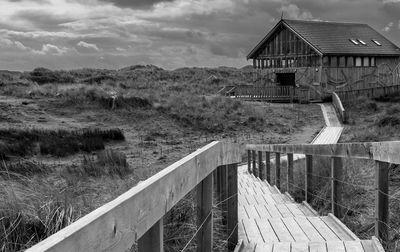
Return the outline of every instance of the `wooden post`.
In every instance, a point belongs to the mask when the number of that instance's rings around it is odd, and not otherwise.
[[[288,153],[287,156],[287,187],[286,189],[289,194],[290,192],[290,185],[293,184],[293,153]]]
[[[338,180],[342,180],[343,163],[342,158],[334,157],[332,157],[331,160],[331,211],[336,217],[340,218],[342,217],[340,205],[339,205],[341,201],[341,194],[342,192],[341,187],[342,187]]]
[[[252,169],[252,173],[255,174],[256,168],[256,151],[254,150],[252,150],[252,162],[253,164]]]
[[[251,150],[247,150],[248,164],[248,171],[250,175],[251,172]]]
[[[311,155],[306,155],[306,158],[305,163],[306,161],[305,170],[305,201],[308,202],[309,198],[308,194],[311,190],[312,186],[312,177],[313,169],[312,160],[313,160]]]
[[[387,225],[389,221],[389,200],[388,195],[389,189],[388,185],[389,175],[389,163],[384,162],[376,161],[376,170],[375,179],[376,193],[375,216],[376,219],[375,224],[375,236],[379,238],[384,242],[384,246],[387,244],[385,244],[388,240],[388,229]]]
[[[238,195],[237,197],[238,189],[238,177],[237,170],[238,164],[232,164],[227,166],[228,181],[227,192],[228,203],[227,208],[228,232],[229,239],[228,240],[228,249],[230,252],[234,250],[238,241]]]
[[[275,184],[279,190],[280,188],[280,153],[276,152],[275,155],[276,153],[275,168]]]
[[[163,219],[161,219],[153,225],[143,236],[139,238],[138,243],[138,251],[141,252],[162,252],[164,251],[163,244]]]
[[[197,252],[211,252],[212,250],[213,239],[212,234],[212,210],[213,188],[213,176],[211,172],[197,187],[197,216],[198,214],[197,221],[197,228],[200,228],[201,223],[205,222],[201,228],[197,235]]]
[[[268,183],[271,183],[271,171],[270,156],[270,152],[266,152],[266,178]]]
[[[263,165],[262,160],[262,151],[258,151],[258,172],[256,176],[258,176],[261,180],[263,176],[262,174],[264,172],[262,171],[263,169],[262,170]]]
[[[222,202],[221,207],[222,209],[223,223],[226,224],[227,218],[227,206],[228,204],[226,200],[228,198],[227,193],[228,195],[228,169],[227,165],[223,165],[218,168],[220,171],[221,176],[220,181],[220,192],[219,197]]]

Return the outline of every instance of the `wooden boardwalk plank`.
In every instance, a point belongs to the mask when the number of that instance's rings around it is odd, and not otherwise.
[[[246,211],[244,206],[239,204],[238,209],[238,215],[239,219],[245,218],[249,218],[249,217]]]
[[[324,238],[326,240],[331,241],[340,240],[336,234],[319,218],[321,217],[306,217]]]
[[[276,207],[281,214],[284,218],[289,217],[293,217],[293,215],[290,210],[289,210],[285,204],[277,204]]]
[[[279,241],[284,242],[289,242],[294,241],[293,237],[292,236],[284,224],[281,219],[269,219],[269,221],[271,225],[279,240]]]
[[[244,226],[242,220],[239,220],[238,223],[238,234],[239,238],[247,242],[248,244],[249,240],[246,234]]]
[[[287,207],[291,212],[294,216],[304,216],[304,213],[298,208],[299,207],[297,206],[301,204],[289,203],[291,204],[286,204]]]
[[[254,205],[248,205],[250,206],[245,206],[245,209],[249,217],[249,218],[253,219],[254,218],[260,218],[260,215],[259,217],[258,213],[255,208]]]
[[[309,243],[309,252],[327,252],[326,244],[325,242],[321,242],[313,241]]]
[[[290,242],[282,242],[274,244],[273,251],[274,252],[282,252],[286,251],[290,252],[290,246],[291,246]]]
[[[275,205],[265,205],[265,207],[268,211],[270,214],[272,218],[281,218],[283,217],[279,210],[277,209]]]
[[[256,246],[255,251],[256,252],[272,252],[273,250],[273,244],[258,243]]]
[[[360,241],[344,241],[344,246],[345,244],[346,251],[359,252],[364,252],[363,246],[362,245]]]
[[[274,231],[268,219],[260,219],[255,221],[263,238],[264,242],[268,243],[271,242],[278,242],[279,240]]]
[[[294,218],[283,218],[282,220],[285,225],[291,234],[295,241],[309,241],[308,237],[306,235],[296,222]]]
[[[327,251],[330,252],[346,252],[344,245],[345,244],[341,241],[327,241],[326,243],[327,247]]]
[[[265,206],[266,205],[259,205],[255,206],[255,208],[259,215],[261,219],[265,219],[272,218],[272,217]]]
[[[373,252],[378,251],[375,248],[372,240],[362,240],[360,241],[362,245],[365,252]]]
[[[261,242],[262,244],[263,240],[262,237],[256,224],[254,219],[244,219],[242,220],[244,227],[245,231],[249,241],[252,242],[256,243]]]
[[[307,252],[309,251],[309,247],[308,242],[295,242],[290,245],[292,245],[291,248],[291,252]]]
[[[347,233],[338,223],[329,216],[322,216],[324,217],[320,217],[334,232],[340,239],[341,240],[346,241],[350,241],[355,239]]]
[[[306,217],[298,217],[294,219],[296,220],[296,221],[302,229],[307,236],[311,241],[324,241],[324,239],[311,223],[309,221]]]

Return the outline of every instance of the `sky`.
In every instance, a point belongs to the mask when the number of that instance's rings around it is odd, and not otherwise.
[[[152,64],[167,69],[173,69],[183,67],[214,67],[221,66],[242,67],[252,62],[246,62],[246,55],[282,17],[289,19],[358,22],[368,24],[400,46],[400,0],[0,0],[0,69],[25,71],[40,67],[55,69],[99,68],[116,69],[131,65],[142,64]]]

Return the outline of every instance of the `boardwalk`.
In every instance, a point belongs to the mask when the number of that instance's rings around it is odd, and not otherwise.
[[[239,239],[243,240],[241,251],[271,252],[280,251],[317,251],[321,252],[342,251],[378,251],[378,243],[373,240],[361,240],[333,215],[324,216],[320,216],[310,207],[302,203],[297,203],[287,194],[281,193],[277,187],[273,186],[249,173],[246,166],[240,166],[238,172],[238,193]],[[343,128],[336,114],[334,107],[330,104],[320,104],[322,110],[326,125],[314,139],[311,144],[330,144],[337,143],[342,132]],[[294,156],[294,160],[302,159],[306,156],[298,154]],[[281,160],[288,160],[285,156]]]
[[[376,251],[372,240],[360,240],[333,215],[325,216],[319,216],[312,210],[303,204],[294,202],[290,197],[285,194],[280,193],[276,187],[269,185],[266,181],[262,181],[247,172],[247,166],[241,166],[238,171],[239,229],[239,237],[243,242],[243,248],[239,251],[254,251],[258,252],[279,251],[346,251]]]

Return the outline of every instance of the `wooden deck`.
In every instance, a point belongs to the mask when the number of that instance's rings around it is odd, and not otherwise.
[[[262,181],[247,172],[246,166],[240,166],[238,170],[238,191],[239,239],[242,240],[242,246],[239,251],[271,252],[280,251],[318,251],[322,252],[339,251],[378,251],[374,240],[360,240],[345,226],[338,219],[332,215],[324,216],[319,216],[311,209],[303,204],[297,203],[287,195],[282,193],[274,186],[269,185],[266,181]]]

